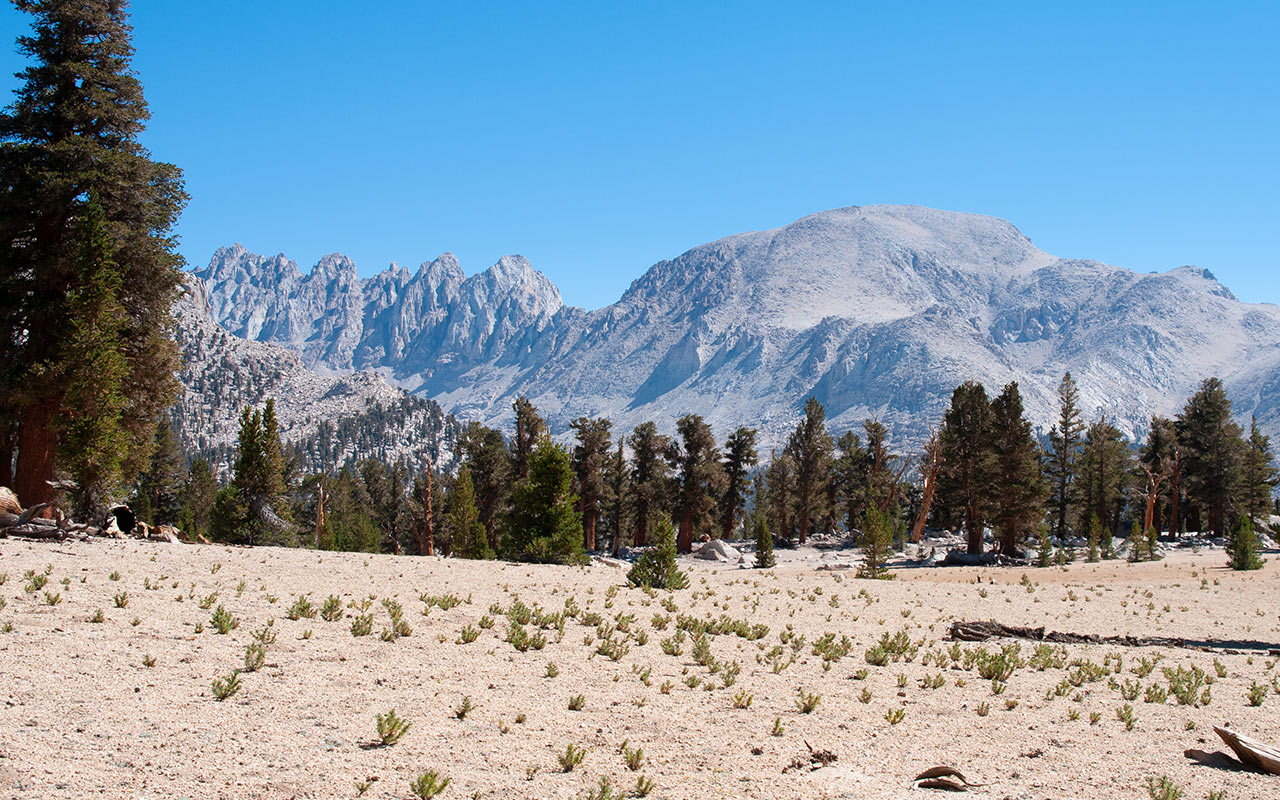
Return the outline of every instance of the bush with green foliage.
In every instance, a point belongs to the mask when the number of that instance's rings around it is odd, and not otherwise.
[[[762,508],[757,508],[751,515],[751,527],[756,546],[756,553],[754,567],[762,569],[767,569],[777,565],[773,550],[773,536],[769,529],[766,516]]]
[[[528,477],[518,481],[513,490],[509,529],[503,541],[503,549],[507,556],[517,560],[544,563],[579,563],[584,562],[582,520],[577,507],[579,498],[570,490],[573,476],[569,455],[562,446],[544,438],[530,453],[528,461]]]
[[[375,719],[377,732],[380,744],[385,747],[394,745],[407,733],[412,723],[401,718],[397,715],[394,709],[390,709],[386,714],[376,714]]]
[[[1227,544],[1228,565],[1235,570],[1259,570],[1266,561],[1259,556],[1260,548],[1259,538],[1254,530],[1251,520],[1246,516],[1241,516],[1231,531]]]
[[[628,581],[635,585],[649,588],[674,590],[686,588],[689,580],[678,567],[674,528],[668,519],[663,518],[658,524],[655,534],[655,546],[642,554],[627,575]]]
[[[891,577],[886,566],[892,543],[892,525],[888,514],[875,508],[867,508],[863,516],[863,533],[861,541],[864,560],[858,571],[858,578],[886,579]]]

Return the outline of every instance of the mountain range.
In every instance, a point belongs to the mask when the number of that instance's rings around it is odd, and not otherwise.
[[[1205,376],[1223,377],[1239,417],[1255,414],[1264,430],[1280,433],[1280,307],[1241,302],[1206,269],[1186,266],[1147,275],[1096,261],[1060,258],[1041,251],[1012,224],[998,218],[911,206],[866,206],[823,211],[777,229],[739,234],[702,245],[648,268],[613,305],[590,311],[563,304],[557,287],[522,256],[508,256],[469,278],[448,252],[410,272],[397,264],[364,280],[347,256],[327,255],[306,275],[285,255],[261,256],[235,245],[221,249],[189,280],[188,300],[178,306],[183,329],[236,342],[238,357],[282,371],[273,387],[256,386],[240,402],[275,392],[282,406],[325,391],[325,382],[357,382],[350,405],[392,399],[399,389],[431,400],[457,417],[509,427],[513,399],[527,395],[560,435],[577,416],[607,416],[623,432],[650,418],[669,432],[684,413],[700,413],[722,438],[739,425],[758,426],[765,449],[781,445],[810,395],[824,403],[833,431],[856,427],[868,416],[885,422],[900,450],[915,449],[929,427],[938,423],[956,385],[973,378],[993,392],[1017,380],[1032,424],[1047,432],[1057,412],[1056,387],[1066,370],[1076,377],[1086,418],[1103,415],[1132,437],[1142,434],[1152,413],[1175,414]],[[287,402],[280,394],[308,382],[316,385]],[[204,397],[184,372],[188,401]],[[209,359],[184,344],[189,362]],[[289,412],[302,433],[308,415]]]

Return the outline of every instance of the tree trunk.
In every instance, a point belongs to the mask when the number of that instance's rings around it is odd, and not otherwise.
[[[0,486],[8,487],[12,487],[13,483],[13,452],[9,446],[0,447]]]
[[[323,547],[321,541],[324,536],[324,532],[326,524],[326,504],[328,495],[323,485],[323,478],[317,489],[317,500],[314,530],[314,537],[317,548]]]
[[[596,512],[585,512],[583,516],[584,550],[593,551],[596,549],[596,538],[597,516]]]
[[[936,490],[938,470],[936,447],[931,462],[925,469],[925,481],[919,513],[913,525],[910,537],[911,543],[917,543],[921,541],[923,532]]]
[[[434,555],[434,526],[432,500],[432,465],[428,464],[424,476],[422,501],[424,512],[423,523],[419,531],[419,540],[418,547],[420,555]]]
[[[807,542],[807,536],[809,525],[809,517],[808,498],[802,498],[802,503],[799,512],[799,539],[801,546]]]
[[[633,546],[637,548],[646,546],[647,542],[648,508],[648,501],[642,500],[637,503],[634,539]]]
[[[688,553],[692,551],[693,535],[693,522],[691,513],[684,513],[680,520],[677,542],[677,548],[680,553]]]
[[[19,434],[19,448],[14,488],[23,507],[29,507],[39,503],[52,501],[55,492],[49,483],[54,477],[56,438],[52,425],[53,416],[59,404],[56,399],[46,399],[24,408],[21,420]]]
[[[983,553],[984,547],[982,522],[978,518],[977,509],[972,505],[966,510],[965,525],[968,539],[967,544],[968,554],[979,555]]]

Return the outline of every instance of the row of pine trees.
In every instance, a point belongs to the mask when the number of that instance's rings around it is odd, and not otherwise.
[[[159,428],[152,467],[139,480],[135,503],[142,518],[176,522],[191,532],[225,541],[548,562],[574,562],[587,553],[648,546],[666,525],[674,529],[677,550],[688,553],[699,539],[753,537],[762,550],[804,544],[813,534],[853,532],[876,573],[893,545],[920,540],[926,527],[963,531],[969,553],[983,553],[989,537],[1004,554],[1024,558],[1035,548],[1043,561],[1052,535],[1061,548],[1075,538],[1087,539],[1090,557],[1110,557],[1114,541],[1127,530],[1133,557],[1150,556],[1157,531],[1210,530],[1225,537],[1239,521],[1250,523],[1271,511],[1277,478],[1269,441],[1253,424],[1247,438],[1231,417],[1230,403],[1219,379],[1207,379],[1175,418],[1153,417],[1146,440],[1132,444],[1104,417],[1085,424],[1074,379],[1068,373],[1059,385],[1059,418],[1045,437],[1037,437],[1025,415],[1016,382],[990,398],[982,384],[968,381],[955,390],[940,425],[917,454],[892,452],[885,426],[873,419],[834,438],[827,426],[823,406],[812,397],[784,446],[761,459],[754,429],[740,426],[720,443],[702,417],[692,413],[677,420],[674,436],[663,435],[652,421],[617,436],[609,419],[583,417],[571,422],[572,443],[553,442],[537,409],[524,397],[516,400],[511,434],[472,422],[458,438],[455,465],[361,459],[331,472],[303,474],[304,453],[282,446],[273,405],[245,410],[227,486],[219,486],[213,467],[197,458],[186,471],[167,424]]]

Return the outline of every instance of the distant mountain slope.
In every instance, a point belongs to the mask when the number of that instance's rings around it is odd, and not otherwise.
[[[390,461],[405,455],[417,465],[426,454],[444,466],[453,460],[460,424],[431,400],[411,396],[389,385],[372,371],[323,376],[306,367],[297,353],[281,346],[246,340],[228,333],[211,319],[209,301],[203,282],[189,277],[175,309],[179,324],[175,335],[185,358],[180,377],[184,388],[172,414],[183,446],[210,457],[220,468],[227,468],[238,433],[240,413],[245,407],[261,407],[267,398],[274,398],[284,440],[302,446],[306,469],[330,469],[352,459],[375,457]]]
[[[362,281],[348,258],[327,255],[308,276],[282,256],[264,258],[237,246],[221,249],[198,275],[208,286],[212,318],[233,334],[289,347],[312,369],[341,372],[368,368],[460,415],[505,424],[515,395],[527,394],[560,433],[579,415],[608,415],[623,429],[649,418],[670,430],[677,416],[692,411],[706,416],[722,437],[738,424],[760,425],[766,445],[778,443],[811,393],[825,403],[834,428],[854,427],[869,415],[889,423],[899,447],[910,447],[939,419],[954,386],[967,379],[980,380],[992,390],[1017,379],[1034,422],[1047,430],[1054,416],[1056,384],[1067,369],[1077,377],[1086,410],[1106,415],[1131,434],[1141,432],[1151,412],[1173,414],[1204,376],[1223,376],[1241,415],[1255,412],[1272,433],[1280,432],[1280,308],[1240,302],[1206,270],[1188,267],[1147,275],[1097,262],[1057,258],[1038,249],[1009,222],[988,217],[909,206],[871,206],[820,212],[778,229],[730,236],[652,266],[613,305],[591,312],[563,305],[558,290],[522,257],[512,256],[468,279],[449,253],[411,273],[397,266]]]

